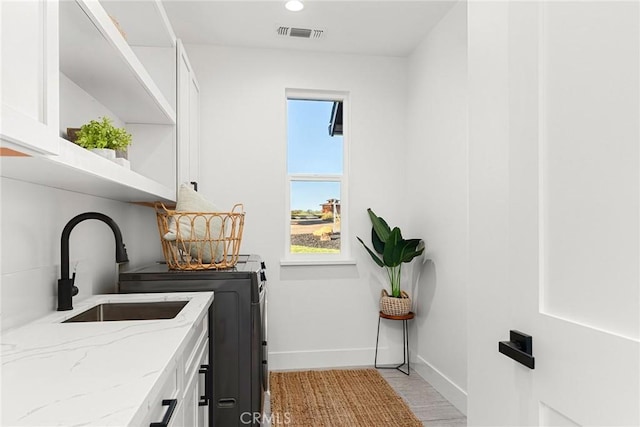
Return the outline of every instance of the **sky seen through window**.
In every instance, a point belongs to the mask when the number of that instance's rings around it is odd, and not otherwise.
[[[343,160],[343,136],[330,137],[328,130],[333,103],[332,101],[304,100],[288,99],[288,174],[342,174]],[[340,199],[340,182],[293,181],[291,185],[291,210],[320,210],[320,205],[330,199]]]

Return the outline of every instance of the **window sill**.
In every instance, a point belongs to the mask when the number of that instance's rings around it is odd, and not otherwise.
[[[284,259],[279,262],[281,267],[311,266],[320,266],[343,265],[355,265],[357,260],[353,259],[294,259],[296,260],[288,259]]]

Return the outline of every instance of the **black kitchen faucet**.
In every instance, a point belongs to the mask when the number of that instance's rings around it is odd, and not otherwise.
[[[112,230],[114,234],[116,243],[115,252],[116,263],[128,262],[128,258],[125,246],[122,239],[122,235],[120,230],[116,223],[109,217],[103,214],[95,212],[86,212],[78,215],[70,220],[65,226],[62,233],[61,242],[61,279],[58,280],[58,311],[64,311],[73,309],[72,301],[72,297],[78,294],[78,288],[74,285],[75,277],[75,271],[71,278],[69,274],[69,240],[72,229],[79,223],[88,219],[94,219],[99,220],[107,224]]]

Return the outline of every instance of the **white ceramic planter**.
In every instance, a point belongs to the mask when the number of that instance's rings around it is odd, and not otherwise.
[[[112,161],[115,161],[116,157],[116,153],[115,150],[111,149],[94,149],[89,150],[96,154],[100,155],[100,156]]]
[[[116,163],[127,169],[130,169],[130,161],[124,158],[122,158],[118,157],[114,159],[115,163]]]

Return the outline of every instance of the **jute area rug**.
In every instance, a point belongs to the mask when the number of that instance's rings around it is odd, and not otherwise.
[[[271,406],[271,426],[306,427],[370,427],[374,426],[405,427],[423,426],[402,399],[375,369],[355,369],[349,370],[300,371],[288,372],[270,372]]]

